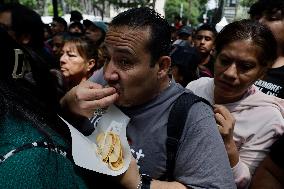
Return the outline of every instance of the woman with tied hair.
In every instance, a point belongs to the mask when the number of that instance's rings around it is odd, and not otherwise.
[[[98,48],[93,41],[88,38],[83,36],[79,37],[74,36],[67,39],[66,40],[62,49],[62,54],[60,58],[60,63],[61,71],[63,75],[65,82],[67,90],[68,90],[77,85],[82,81],[86,80],[92,75],[95,70],[98,59]]]
[[[253,85],[255,81],[264,75],[266,71],[276,59],[277,55],[277,43],[271,31],[261,24],[255,21],[243,20],[228,24],[218,35],[215,42],[216,48],[216,57],[214,78],[201,78],[188,84],[187,88],[191,90],[196,94],[208,100],[214,107],[216,122],[223,139],[238,188],[247,188],[254,173],[255,169],[267,154],[272,143],[282,134],[284,129],[283,108],[284,102],[279,98],[267,95],[261,92]]]

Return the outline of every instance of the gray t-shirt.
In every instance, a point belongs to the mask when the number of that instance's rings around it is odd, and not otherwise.
[[[191,188],[236,188],[232,173],[222,139],[217,128],[212,109],[206,104],[202,102],[198,102],[191,107],[181,139],[176,158],[174,174],[175,180]],[[175,101],[183,92],[191,92],[173,81],[172,81],[171,85],[158,96],[147,103],[140,106],[129,108],[120,108],[123,112],[131,118],[127,128],[127,135],[133,156],[136,159],[141,173],[149,174],[152,178],[157,179],[164,175],[166,170],[166,162],[167,156],[166,149],[167,127],[168,117],[172,106]]]

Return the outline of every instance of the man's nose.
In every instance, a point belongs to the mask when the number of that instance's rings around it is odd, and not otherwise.
[[[116,66],[115,65],[111,59],[108,63],[105,63],[103,70],[104,68],[104,79],[107,81],[113,81],[118,80],[118,70]]]
[[[205,43],[205,38],[202,38],[200,43],[203,44]]]

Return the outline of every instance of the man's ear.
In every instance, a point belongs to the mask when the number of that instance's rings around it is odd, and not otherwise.
[[[168,75],[170,69],[171,63],[171,58],[168,56],[163,56],[159,58],[158,63],[158,78],[162,78]]]

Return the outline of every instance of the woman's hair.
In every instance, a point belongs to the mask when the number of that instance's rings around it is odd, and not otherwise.
[[[81,37],[74,36],[70,36],[72,37],[67,38],[65,42],[65,44],[69,43],[70,44],[74,44],[77,49],[79,54],[85,59],[87,60],[94,59],[97,63],[98,59],[98,47],[92,40],[85,36],[79,36]]]
[[[259,62],[260,60],[260,65],[267,67],[270,67],[275,61],[277,57],[277,43],[275,38],[271,31],[267,27],[260,23],[256,21],[252,20],[246,20],[246,19],[231,23],[224,27],[217,36],[215,42],[215,48],[217,56],[227,44],[231,43],[236,41],[247,40],[251,41],[253,45],[255,45],[261,49],[260,57],[258,57]]]
[[[98,47],[95,42],[92,41],[92,40],[85,36],[70,36],[72,37],[67,38],[65,42],[65,44],[69,43],[70,44],[74,44],[77,49],[80,56],[87,60],[94,59],[97,64],[98,58]],[[95,65],[90,71],[91,72],[95,71],[96,67]]]

